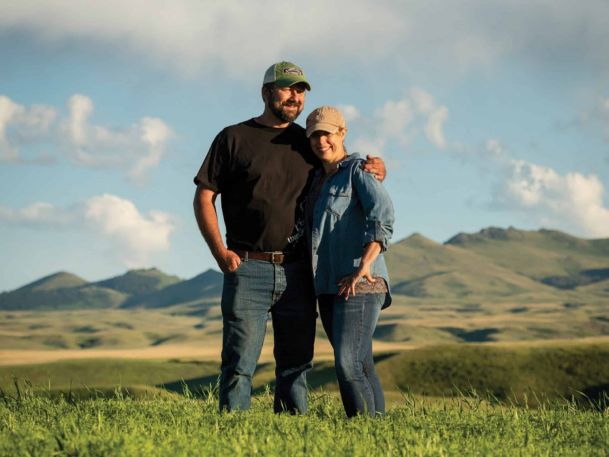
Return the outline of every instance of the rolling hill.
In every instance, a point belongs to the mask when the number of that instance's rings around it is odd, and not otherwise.
[[[548,298],[555,298],[556,292],[554,288],[497,263],[494,258],[483,251],[479,252],[458,246],[437,243],[417,233],[389,247],[386,258],[392,281],[392,289],[395,294],[421,298],[440,298],[449,299],[468,297],[505,297],[534,292]]]
[[[161,290],[146,294],[137,295],[125,301],[121,306],[127,308],[137,307],[158,308],[168,307],[174,305],[196,303],[220,296],[222,289],[223,275],[219,272],[210,269],[190,279],[171,284]]]
[[[120,291],[90,283],[72,273],[59,272],[40,279],[13,291],[0,294],[0,309],[7,310],[38,310],[61,309],[99,308],[105,308],[117,306],[124,301],[127,295]]]
[[[571,289],[593,282],[609,279],[609,239],[584,240],[555,230],[524,231],[513,228],[503,229],[491,227],[474,234],[459,234],[447,241],[445,245],[458,247],[491,260],[496,264],[532,279],[563,289]]]
[[[467,300],[474,302],[550,302],[554,303],[593,300],[609,301],[609,239],[586,240],[553,230],[524,231],[513,228],[505,229],[490,227],[473,234],[459,233],[443,244],[430,240],[420,234],[415,234],[393,244],[385,255],[392,280],[392,290],[397,299],[439,300],[446,305]],[[62,272],[51,275],[15,290],[0,294],[0,310],[36,310],[91,308],[164,308],[176,305],[207,303],[220,297],[222,285],[222,274],[211,269],[186,281],[156,269],[131,270],[119,276],[96,282],[88,282],[74,274]]]
[[[131,295],[141,295],[153,293],[181,281],[177,276],[170,276],[155,268],[148,269],[131,270],[123,275],[111,278],[95,283],[97,286],[111,289]]]
[[[131,270],[124,274],[104,280],[90,283],[71,273],[59,272],[40,279],[13,291],[0,293],[0,310],[45,310],[68,309],[126,308],[156,308],[202,301],[220,296],[222,287],[222,274],[213,270],[209,270],[188,280],[182,280],[175,276],[168,275],[155,268]]]

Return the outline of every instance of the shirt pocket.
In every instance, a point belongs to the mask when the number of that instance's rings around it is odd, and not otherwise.
[[[326,211],[340,218],[347,210],[350,205],[352,195],[351,188],[343,188],[335,186],[331,186],[328,192],[328,198],[327,202]]]

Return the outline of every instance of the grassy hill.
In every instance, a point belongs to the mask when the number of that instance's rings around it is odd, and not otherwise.
[[[129,308],[135,307],[158,308],[168,307],[173,305],[206,303],[212,298],[221,296],[223,275],[216,271],[210,269],[188,280],[170,284],[161,290],[132,297],[122,304],[122,307]]]
[[[131,308],[135,307],[154,308],[195,303],[208,303],[209,299],[219,297],[222,289],[222,274],[214,270],[209,270],[188,280],[182,280],[178,277],[169,275],[155,268],[128,271],[125,274],[100,281],[90,283],[71,273],[62,272],[51,275],[12,291],[0,293],[0,310],[45,310],[113,308],[120,307]]]
[[[400,353],[380,362],[377,367],[384,384],[400,390],[431,396],[452,396],[475,391],[482,395],[489,394],[500,400],[523,402],[527,399],[532,403],[542,398],[565,398],[586,396],[596,401],[609,394],[609,343],[559,341],[550,343],[521,345],[517,344],[485,345],[475,344],[434,346]]]
[[[584,240],[559,232],[546,230],[534,231],[489,228],[474,234],[460,234],[443,244],[432,241],[417,233],[392,245],[386,255],[392,283],[393,305],[382,312],[375,338],[386,343],[406,343],[414,346],[459,342],[492,342],[591,337],[609,334],[609,240]],[[156,269],[130,271],[123,275],[93,283],[68,273],[55,274],[11,292],[0,294],[0,347],[18,349],[127,348],[181,343],[186,344],[219,341],[221,330],[219,305],[223,275],[211,269],[183,282]],[[103,321],[95,311],[84,312],[106,307]],[[59,314],[60,309],[69,310],[69,314]]]
[[[609,392],[609,342],[601,341],[536,343],[524,345],[518,344],[448,344],[377,355],[377,371],[386,392],[399,391],[423,396],[444,397],[476,394],[502,401],[534,404],[541,399],[586,398],[594,401],[603,399]],[[95,360],[75,360],[33,365],[0,366],[0,389],[10,393],[15,391],[14,379],[28,380],[36,390],[75,391],[82,389],[105,389],[110,392],[116,387],[153,387],[181,393],[185,385],[195,394],[215,387],[219,373],[218,363],[187,360],[123,360],[99,359]],[[337,386],[332,362],[317,362],[307,380],[313,388],[335,391]],[[274,364],[263,364],[257,369],[254,381],[255,391],[260,392],[265,384],[273,382]]]
[[[474,234],[459,234],[447,241],[446,245],[455,246],[477,254],[503,267],[533,279],[559,288],[570,289],[593,282],[609,279],[609,239],[585,240],[554,230],[525,231],[512,228],[505,229],[495,228],[488,228]],[[560,283],[560,277],[564,282]]]
[[[71,273],[60,272],[45,277],[11,292],[0,293],[0,309],[7,310],[24,310],[102,308],[108,308],[116,306],[124,301],[126,295],[120,291],[90,283]]]
[[[512,228],[504,229],[490,227],[473,234],[458,234],[443,244],[437,243],[419,234],[415,234],[392,245],[385,255],[392,280],[392,290],[395,295],[423,300],[434,299],[455,303],[464,300],[490,302],[512,301],[539,302],[566,302],[574,300],[609,300],[609,239],[586,240],[553,230],[525,231]],[[37,309],[133,307],[158,308],[207,302],[220,296],[222,285],[222,275],[212,269],[185,281],[152,268],[143,270],[132,270],[123,275],[92,283],[88,283],[77,276],[63,272],[44,278],[14,291],[0,294],[0,310]]]
[[[182,280],[176,276],[170,276],[155,268],[143,269],[131,270],[123,275],[111,278],[95,283],[98,286],[115,290],[130,295],[141,295],[153,293],[173,284],[180,282]]]
[[[45,291],[76,287],[82,286],[88,284],[87,281],[75,275],[68,272],[57,272],[33,282],[16,290],[23,292],[30,291],[34,292]]]
[[[534,292],[545,299],[556,299],[559,294],[554,288],[523,275],[496,262],[492,256],[485,255],[484,251],[480,252],[449,244],[440,244],[426,238],[419,234],[415,234],[391,246],[386,255],[386,259],[392,282],[392,291],[396,294],[422,298],[431,297],[449,299],[468,297],[493,297],[498,298]]]

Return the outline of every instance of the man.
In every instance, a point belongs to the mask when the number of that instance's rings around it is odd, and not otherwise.
[[[305,92],[311,88],[302,69],[291,62],[280,62],[270,66],[265,74],[261,93],[265,106],[260,116],[224,129],[217,135],[194,181],[197,185],[194,202],[195,214],[199,228],[224,275],[221,305],[223,320],[223,340],[220,385],[220,409],[228,411],[249,409],[251,398],[251,381],[263,345],[267,316],[271,314],[274,333],[274,355],[276,364],[275,411],[306,412],[307,404],[306,373],[312,366],[316,314],[311,269],[302,238],[301,204],[313,171],[320,163],[311,151],[303,128],[293,123],[304,107]],[[222,194],[222,207],[226,228],[226,247],[219,231],[215,202],[217,194]],[[384,165],[377,161],[367,167],[384,177]]]

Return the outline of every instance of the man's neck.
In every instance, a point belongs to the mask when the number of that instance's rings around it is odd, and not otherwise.
[[[272,113],[265,111],[263,114],[253,119],[256,121],[256,122],[267,127],[278,128],[284,128],[288,127],[291,123],[278,118]]]

